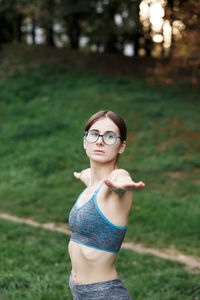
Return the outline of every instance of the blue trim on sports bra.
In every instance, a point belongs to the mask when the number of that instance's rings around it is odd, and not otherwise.
[[[105,221],[112,226],[118,229],[125,230],[128,228],[128,225],[124,227],[121,227],[114,224],[109,221],[104,215],[100,209],[98,205],[96,195],[95,196],[94,202],[97,210]]]
[[[88,189],[88,188],[87,186],[79,196],[76,202],[76,205],[78,210],[85,206],[90,200],[92,200],[93,197],[97,194],[101,187],[104,183],[104,180],[100,185],[94,192],[89,200],[85,203],[83,205],[79,206],[78,202],[81,196],[84,192],[84,191]]]
[[[128,225],[124,227],[121,227],[114,224],[107,219],[104,215],[100,209],[98,205],[96,196],[98,192],[104,183],[104,180],[100,185],[95,191],[91,197],[87,202],[80,206],[78,205],[78,201],[83,193],[85,193],[83,192],[89,188],[87,186],[79,196],[76,202],[77,209],[79,210],[85,206],[85,205],[89,203],[88,202],[92,200],[94,196],[94,202],[97,210],[105,221],[110,225],[118,229],[125,230],[127,230],[128,226]]]
[[[100,209],[98,205],[97,198],[97,194],[100,189],[104,183],[104,180],[93,194],[89,200],[81,206],[77,205],[80,197],[87,188],[80,194],[75,204],[70,213],[69,218],[69,226],[72,231],[71,240],[89,247],[96,249],[113,253],[118,253],[125,236],[126,232],[128,226],[122,227],[115,225],[108,220],[104,215]]]
[[[79,243],[77,244],[81,244],[87,247],[92,248],[103,251],[114,253],[118,253],[119,252],[111,251],[112,250],[107,250],[99,248],[85,244],[77,240],[71,238],[70,240]]]

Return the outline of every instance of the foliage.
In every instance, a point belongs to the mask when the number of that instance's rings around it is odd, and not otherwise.
[[[164,82],[163,83],[167,84],[172,84],[178,81],[189,82],[196,86],[200,81],[200,41],[199,37],[200,29],[200,1],[189,0],[182,3],[180,3],[177,9],[174,13],[174,18],[178,19],[185,25],[181,32],[181,36],[177,37],[174,41],[171,55],[169,59],[167,59],[167,63],[159,63],[153,72],[153,76],[149,80]]]
[[[42,28],[47,45],[55,46],[64,34],[65,41],[63,45],[69,44],[71,48],[80,49],[81,38],[86,38],[86,44],[85,49],[89,51],[94,50],[98,52],[123,53],[127,43],[134,46],[134,50],[135,56],[142,54],[148,56],[156,54],[156,45],[153,41],[153,32],[150,18],[144,22],[150,24],[146,27],[141,21],[140,14],[140,8],[141,0],[129,0],[125,1],[117,0],[40,0],[31,1],[19,0],[0,0],[0,45],[9,42],[17,41],[21,43],[25,41],[25,36],[27,32],[31,33],[33,43],[36,43],[36,27]],[[160,80],[169,84],[173,83],[175,79],[171,75],[174,71],[174,76],[178,75],[182,73],[182,69],[186,68],[190,70],[189,75],[185,80],[197,85],[199,74],[199,31],[200,24],[199,17],[199,1],[189,0],[177,1],[179,0],[166,0],[162,4],[165,11],[165,15],[164,19],[169,21],[171,28],[175,28],[175,22],[181,22],[183,28],[177,33],[173,30],[171,45],[169,49],[164,48],[164,43],[160,43],[161,53],[171,59],[167,65],[158,65],[154,73],[156,80]],[[148,1],[149,8],[154,1]],[[28,26],[25,30],[24,25]]]
[[[192,72],[192,76],[191,81],[195,85],[200,78],[200,51],[199,53],[200,45],[200,41],[199,37],[200,29],[200,2],[198,1],[190,0],[183,4],[183,5],[180,9],[180,17],[182,21],[185,25],[185,29],[182,34],[182,39],[178,42],[175,50],[174,57],[180,57],[180,63],[183,67],[187,68],[189,67]]]
[[[88,23],[84,32],[86,36],[88,36],[90,41],[89,44],[97,46],[97,50],[102,51],[115,53],[118,52],[122,53],[124,49],[125,43],[129,42],[134,44],[138,38],[137,36],[140,26],[139,16],[138,14],[140,1],[127,1],[123,2],[119,0],[118,1],[98,1],[96,8],[90,16],[89,15]],[[115,18],[116,16],[120,17],[121,23],[116,23]]]
[[[21,41],[19,35],[20,30],[19,29],[20,25],[22,24],[23,16],[19,10],[18,12],[17,5],[17,1],[15,0],[11,0],[7,1],[1,0],[0,3],[0,47],[2,43],[7,43],[18,40],[19,42]]]

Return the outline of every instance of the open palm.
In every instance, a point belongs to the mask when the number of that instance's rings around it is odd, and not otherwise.
[[[142,181],[138,182],[134,182],[130,177],[124,176],[124,177],[122,176],[119,181],[119,178],[115,179],[105,179],[104,182],[112,191],[118,193],[122,193],[126,191],[139,191],[144,189],[145,188],[145,184]]]

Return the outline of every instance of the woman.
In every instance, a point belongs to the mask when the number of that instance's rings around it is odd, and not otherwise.
[[[74,300],[87,300],[91,299],[98,300],[128,300],[132,299],[130,295],[123,285],[118,276],[115,264],[116,258],[124,238],[127,229],[128,217],[131,209],[132,201],[132,192],[136,190],[142,190],[146,185],[142,182],[135,183],[126,170],[116,168],[119,155],[124,152],[126,144],[126,125],[123,119],[118,115],[111,111],[104,110],[98,112],[91,117],[86,124],[83,142],[86,153],[90,161],[90,168],[86,169],[79,173],[74,172],[74,176],[83,182],[87,187],[80,195],[70,213],[69,219],[69,223],[72,233],[68,249],[72,264],[72,270],[69,284]]]

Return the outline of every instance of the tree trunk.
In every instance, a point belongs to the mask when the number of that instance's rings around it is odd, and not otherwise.
[[[119,52],[117,48],[117,42],[118,40],[117,35],[115,32],[115,25],[116,27],[114,20],[115,15],[117,12],[117,6],[118,4],[114,2],[113,2],[109,4],[107,10],[107,17],[108,29],[108,33],[107,38],[105,42],[105,52],[112,53],[114,53]]]
[[[17,41],[18,43],[22,43],[23,35],[23,33],[21,29],[23,20],[23,15],[19,15],[17,18]]]
[[[31,32],[32,40],[32,44],[36,44],[36,23],[34,14],[33,13],[31,19],[32,25]]]
[[[0,44],[7,43],[8,43],[12,42],[15,38],[15,23],[8,22],[8,21],[3,14],[0,14]]]
[[[70,40],[70,44],[72,49],[79,49],[79,43],[81,31],[81,26],[80,28],[79,20],[78,16],[74,15],[72,18],[72,19],[68,26],[68,35]]]
[[[110,32],[107,40],[105,44],[105,52],[112,53],[117,53],[118,51],[117,47],[116,46],[117,41],[117,37],[114,32]]]
[[[172,54],[173,49],[174,45],[173,27],[174,15],[173,11],[174,9],[174,4],[175,6],[174,0],[167,0],[166,8],[167,10],[167,19],[168,19],[172,30],[171,39],[171,44],[169,54],[170,57]]]
[[[46,44],[51,47],[55,47],[54,37],[53,24],[49,24],[48,28],[46,28]]]
[[[145,39],[145,43],[144,47],[146,52],[146,56],[151,56],[152,49],[153,47],[153,43],[151,37],[150,36]]]
[[[135,21],[136,25],[136,32],[134,36],[134,56],[138,56],[140,47],[140,43],[139,40],[142,35],[142,31],[140,19],[140,6],[141,0],[139,0],[138,2],[137,0],[136,13],[136,17]]]

